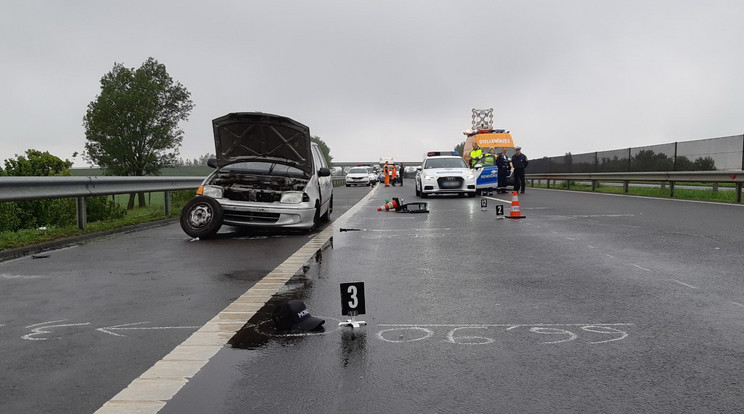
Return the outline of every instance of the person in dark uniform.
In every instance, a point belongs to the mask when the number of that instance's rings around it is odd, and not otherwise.
[[[497,172],[498,176],[497,193],[506,193],[507,181],[510,171],[510,161],[507,155],[507,149],[503,148],[501,153],[497,157],[496,161],[496,165],[498,168]]]
[[[514,191],[519,191],[524,194],[526,186],[525,173],[525,169],[528,165],[528,161],[526,156],[521,152],[521,147],[517,146],[515,149],[515,153],[512,158],[512,163],[514,170],[514,178],[515,182],[514,187]]]

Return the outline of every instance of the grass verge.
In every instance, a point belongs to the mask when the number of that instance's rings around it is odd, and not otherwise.
[[[56,227],[52,226],[41,229],[24,229],[16,231],[10,231],[0,232],[0,250],[19,248],[47,242],[80,236],[104,232],[110,230],[124,228],[134,225],[162,220],[168,218],[174,218],[179,216],[183,203],[174,202],[169,216],[166,216],[162,205],[152,205],[145,207],[128,210],[126,216],[120,219],[109,220],[87,223],[86,230],[81,230],[75,225],[62,226]]]
[[[708,189],[685,189],[675,188],[675,193],[673,198],[678,199],[720,202],[736,203],[736,195],[735,191],[715,191]],[[630,186],[627,193],[629,195],[633,195],[664,198],[670,198],[670,190],[668,187],[664,188],[634,187]],[[599,185],[595,192],[615,194],[626,194],[621,186],[603,185]],[[571,184],[570,190],[592,192],[591,185],[579,184]],[[565,185],[559,186],[552,185],[550,189],[566,189]],[[539,188],[548,188],[545,184],[533,186]]]

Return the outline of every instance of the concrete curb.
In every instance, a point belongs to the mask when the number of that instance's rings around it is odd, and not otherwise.
[[[76,236],[12,249],[0,250],[0,262],[48,251],[83,243],[114,234],[127,233],[157,227],[167,225],[178,221],[178,218],[169,218],[150,222],[134,224],[129,226]]]

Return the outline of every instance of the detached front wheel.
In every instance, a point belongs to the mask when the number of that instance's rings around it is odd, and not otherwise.
[[[180,218],[180,224],[185,233],[192,237],[206,238],[212,236],[218,232],[222,224],[223,218],[223,210],[220,204],[214,198],[203,196],[198,196],[191,200],[183,207]]]

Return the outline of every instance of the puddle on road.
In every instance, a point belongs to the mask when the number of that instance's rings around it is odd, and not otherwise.
[[[325,274],[322,267],[323,263],[323,252],[329,248],[333,249],[333,237],[319,249],[267,303],[227,342],[234,348],[247,349],[258,349],[266,346],[269,342],[274,341],[287,345],[297,341],[306,336],[321,335],[325,333],[324,327],[317,331],[309,332],[287,332],[275,330],[271,318],[273,309],[279,304],[287,301],[296,299],[306,302],[315,280],[323,278]],[[312,310],[308,309],[312,314]]]

